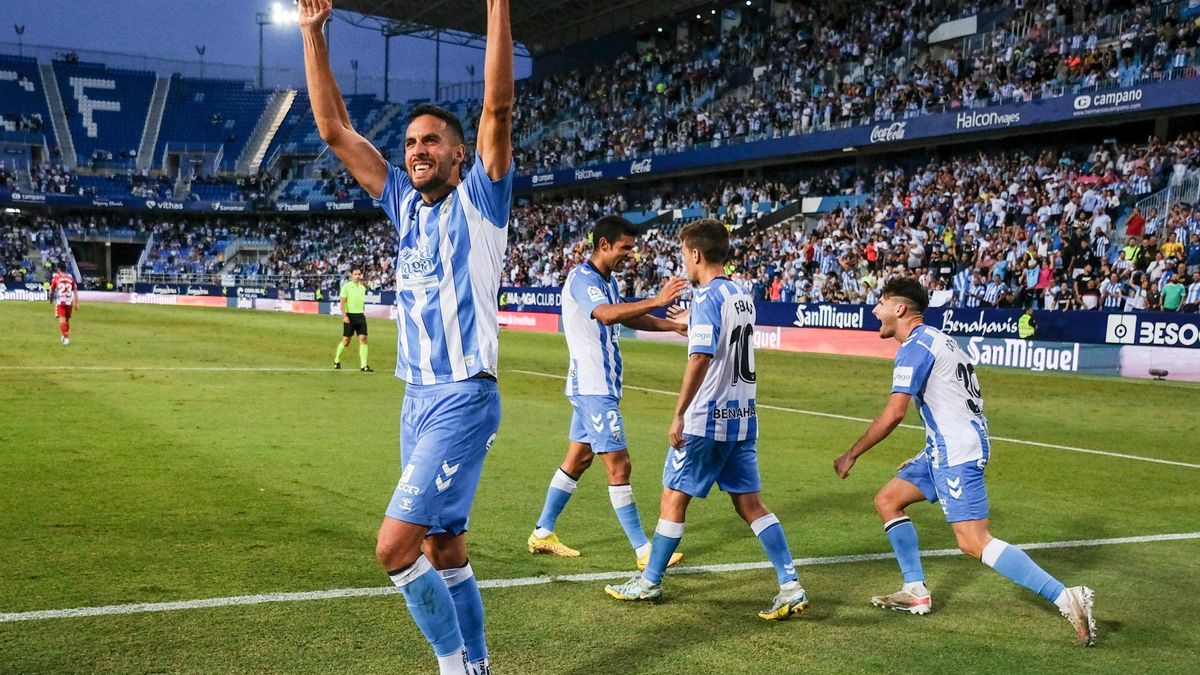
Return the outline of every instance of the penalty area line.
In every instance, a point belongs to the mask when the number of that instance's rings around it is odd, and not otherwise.
[[[0,613],[0,623],[186,610],[234,606],[378,596],[399,593],[395,587],[370,587],[223,597],[173,602],[145,603],[7,613]],[[1200,539],[1200,532],[1191,532],[1098,539],[1023,543],[1016,546],[1026,550],[1047,549],[1062,549]],[[479,580],[480,589],[545,585],[557,582],[592,582],[626,579],[632,571],[612,571],[608,572],[565,575],[548,575],[519,578]],[[895,557],[892,552],[795,559],[795,566],[804,567],[890,560]],[[669,569],[668,574],[728,573],[771,568],[768,561],[720,564]],[[961,555],[959,549],[938,549],[921,552],[923,558],[951,557]]]
[[[990,440],[1030,446],[1068,451],[1080,453],[1191,468],[1200,469],[1200,464],[1189,463],[1150,457],[1041,442],[991,435]],[[874,420],[866,418],[758,403],[757,407],[763,409],[870,424]],[[677,396],[678,392],[622,384],[623,389],[633,390],[648,393],[672,396]],[[541,372],[513,369],[508,372],[553,379],[566,380],[565,376]],[[903,423],[898,426],[903,428],[924,431],[924,427]]]

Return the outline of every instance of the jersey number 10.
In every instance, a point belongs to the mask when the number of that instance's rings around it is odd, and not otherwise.
[[[730,344],[732,351],[733,376],[731,384],[736,385],[740,382],[754,383],[757,379],[752,362],[752,348],[753,327],[749,324],[734,327],[731,333]]]

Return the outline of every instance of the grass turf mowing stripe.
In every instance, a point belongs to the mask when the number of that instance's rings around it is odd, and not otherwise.
[[[245,367],[209,366],[65,366],[0,366],[0,371],[95,371],[99,372],[116,371],[147,372],[315,372],[336,371],[333,367],[323,368],[301,367]]]
[[[997,436],[990,436],[990,440],[1053,449],[1154,463],[1200,469],[1200,464],[1196,464],[1142,456],[1047,443]],[[756,407],[764,409],[856,422],[871,423],[872,419],[758,403]],[[635,390],[647,393],[676,396],[679,392],[628,385],[622,385],[623,389]],[[565,380],[563,375],[516,369],[507,371],[537,377]],[[903,428],[923,431],[924,427],[907,424],[898,425]]]
[[[278,593],[155,603],[145,603],[8,613],[0,614],[0,623],[197,609],[256,604],[335,599],[393,594],[398,592],[395,587],[371,587],[366,588],[332,589],[321,591]],[[1200,539],[1200,532],[1191,532],[1098,539],[1024,543],[1016,545],[1024,550],[1073,548]],[[625,579],[632,571],[612,571],[596,573],[484,580],[477,582],[480,588],[508,588],[564,582],[593,582]],[[726,573],[771,568],[769,561],[757,561],[668,569],[667,574]],[[877,561],[894,559],[893,552],[795,559],[796,567]],[[959,549],[938,549],[921,552],[923,558],[947,557],[961,555]]]

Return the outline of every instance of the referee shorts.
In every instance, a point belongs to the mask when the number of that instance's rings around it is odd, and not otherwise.
[[[354,335],[368,336],[367,323],[365,314],[359,313],[347,313],[348,322],[343,322],[343,337],[351,337]]]

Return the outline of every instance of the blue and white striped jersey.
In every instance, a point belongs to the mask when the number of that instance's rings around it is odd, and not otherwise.
[[[904,393],[911,396],[924,422],[927,445],[933,455],[935,466],[952,466],[973,461],[986,461],[990,451],[987,422],[983,412],[983,400],[974,368],[953,338],[930,326],[922,325],[917,327],[901,346],[895,358],[892,393]]]
[[[568,396],[584,395],[621,396],[622,365],[619,343],[620,325],[606,326],[591,315],[598,306],[622,302],[615,279],[604,278],[589,261],[575,267],[569,272],[561,293],[561,305],[563,326],[569,351],[569,368],[565,391]]]
[[[495,376],[497,371],[498,345],[497,299],[501,267],[506,247],[512,188],[512,167],[504,178],[493,182],[487,175],[479,155],[459,186],[441,200],[426,206],[404,171],[392,165],[379,203],[397,227],[399,246],[397,261],[397,306],[398,346],[396,376],[409,383],[423,385],[448,383],[468,379],[482,372]]]
[[[726,277],[719,277],[693,292],[688,331],[689,355],[699,353],[712,355],[712,362],[693,400],[684,414],[684,433],[721,441],[757,439],[756,384],[753,332],[756,314],[753,298]]]

